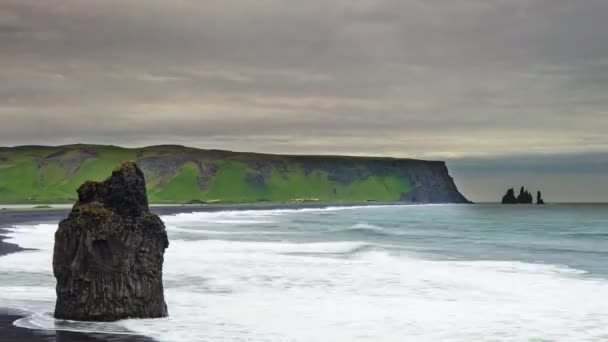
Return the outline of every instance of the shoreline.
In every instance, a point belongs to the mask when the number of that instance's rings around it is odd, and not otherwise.
[[[67,216],[67,210],[45,210],[33,209],[31,210],[4,210],[0,211],[0,257],[9,254],[28,250],[15,244],[4,241],[8,238],[5,234],[9,233],[8,228],[14,227],[15,225],[28,224],[55,223]]]
[[[137,335],[120,335],[112,334],[90,333],[51,330],[43,330],[29,329],[18,327],[13,324],[15,321],[28,316],[26,313],[12,310],[4,308],[0,308],[0,340],[4,342],[105,342],[156,342],[156,340],[145,336]]]
[[[26,250],[18,245],[11,243],[5,242],[4,240],[8,238],[5,234],[9,233],[9,231],[8,230],[4,228],[0,228],[0,257],[5,255],[22,251]]]
[[[0,341],[7,342],[102,342],[106,341],[113,342],[157,342],[153,338],[140,335],[123,335],[99,333],[92,333],[52,330],[43,330],[22,328],[14,325],[15,321],[29,316],[29,312],[0,307]],[[26,210],[21,209],[17,210],[4,210],[0,211],[0,257],[10,254],[29,250],[15,244],[4,241],[7,238],[8,228],[24,224],[34,224],[55,223],[68,216],[69,210],[61,209],[38,209]]]
[[[22,328],[13,325],[15,321],[28,316],[27,313],[0,307],[0,339],[4,342],[100,342],[104,341],[121,342],[156,342],[151,338],[139,335],[121,335],[60,331],[39,330]],[[329,204],[309,203],[287,204],[251,204],[217,205],[151,205],[151,211],[159,216],[172,215],[183,213],[257,210],[321,209],[331,207],[377,206],[405,205],[409,203],[366,202],[366,203],[348,203]],[[28,250],[12,243],[6,242],[8,229],[17,225],[55,223],[67,217],[72,208],[31,208],[15,208],[0,210],[0,257],[10,254]]]

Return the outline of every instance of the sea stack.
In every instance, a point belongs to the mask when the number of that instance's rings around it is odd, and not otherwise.
[[[509,189],[502,199],[501,204],[533,204],[533,196],[523,185],[520,189],[520,193],[516,198],[514,188]],[[537,204],[544,204],[544,200],[542,199],[542,195],[539,190],[537,193]]]
[[[518,202],[517,198],[516,198],[514,189],[512,188],[507,191],[507,193],[503,196],[502,200],[502,204],[517,204]]]
[[[541,191],[538,191],[537,194],[537,205],[544,205],[545,203],[542,197],[542,195]]]
[[[102,182],[87,181],[78,190],[78,199],[67,219],[61,221],[55,235],[53,262],[54,275],[57,281],[56,290],[57,295],[55,318],[84,321],[113,321],[128,318],[153,318],[164,317],[168,314],[163,292],[162,271],[165,250],[168,246],[168,239],[164,224],[158,216],[151,213],[149,209],[144,174],[135,163],[127,162],[114,171],[110,178]]]
[[[517,203],[520,204],[532,204],[533,202],[533,197],[528,190],[524,189],[526,188],[522,186],[520,190],[520,192],[517,198]]]

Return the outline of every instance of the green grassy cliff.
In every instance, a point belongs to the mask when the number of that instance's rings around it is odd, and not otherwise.
[[[286,156],[197,149],[180,146],[156,146],[132,149],[110,146],[88,145],[69,145],[56,147],[38,146],[25,146],[10,148],[0,148],[0,203],[68,203],[76,201],[76,188],[87,180],[99,181],[108,177],[116,166],[123,161],[136,161],[145,173],[148,186],[148,195],[151,203],[259,203],[320,202],[327,203],[380,201],[401,201],[427,203],[466,202],[465,198],[459,193],[443,162],[434,162],[404,159],[325,156]]]

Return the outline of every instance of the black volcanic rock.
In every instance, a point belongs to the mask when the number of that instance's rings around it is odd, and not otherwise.
[[[507,191],[507,193],[503,196],[502,200],[502,204],[517,204],[518,202],[513,188],[512,188]]]
[[[78,199],[67,219],[60,222],[55,238],[53,261],[53,271],[57,280],[55,318],[88,321],[113,321],[126,318],[152,318],[168,316],[163,292],[162,271],[164,252],[168,245],[167,233],[161,219],[149,211],[144,175],[135,163],[127,162],[113,172],[111,177],[102,182],[86,182],[78,190]]]
[[[502,204],[534,204],[534,199],[532,194],[522,186],[520,189],[519,195],[516,198],[514,188],[509,189],[502,199]],[[544,204],[540,190],[537,195],[537,204]]]
[[[533,196],[522,186],[520,190],[520,193],[518,197],[517,198],[517,203],[520,204],[532,204],[533,202]]]
[[[447,166],[444,162],[428,162],[420,163],[412,160],[399,162],[399,166],[408,171],[408,177],[413,187],[411,191],[401,195],[400,201],[412,203],[453,203],[468,204],[472,203],[463,195],[458,190],[453,178],[449,174]]]
[[[545,204],[545,203],[542,197],[541,191],[538,191],[537,194],[537,203],[538,205],[542,205]]]

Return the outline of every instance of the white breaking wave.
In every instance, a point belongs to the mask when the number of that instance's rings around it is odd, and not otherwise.
[[[250,243],[230,245],[215,241],[200,245],[199,252],[195,257],[181,242],[178,248],[183,255],[167,254],[167,278],[176,281],[187,274],[200,276],[203,286],[190,283],[169,288],[166,294],[172,317],[159,321],[133,320],[125,322],[126,327],[166,341],[194,340],[199,341],[383,341],[522,341],[527,340],[572,341],[601,341],[607,334],[608,304],[593,299],[608,295],[608,285],[605,281],[579,278],[577,271],[558,266],[499,261],[433,261],[394,256],[382,251],[365,252],[354,259],[347,259],[280,254],[290,250],[345,251],[357,246],[344,244],[309,245]],[[183,265],[182,275],[171,272],[173,262]]]
[[[167,226],[167,230],[169,233],[174,232],[189,233],[193,234],[210,235],[245,235],[243,234],[252,235],[268,235],[291,234],[295,234],[295,232],[285,233],[287,232],[265,231],[231,231],[213,230],[190,228],[180,228],[172,226]]]
[[[18,320],[14,322],[14,325],[23,328],[41,330],[55,330],[90,333],[104,333],[118,335],[137,335],[118,323],[108,322],[81,322],[65,320],[55,320],[51,312],[39,312]]]
[[[384,232],[387,230],[384,228],[376,225],[365,223],[358,223],[348,228],[356,230],[358,229],[362,230],[366,230],[380,232]]]
[[[290,242],[222,241],[220,233],[214,240],[172,240],[166,254],[164,274],[170,318],[150,320],[128,320],[111,324],[59,324],[48,314],[55,305],[51,265],[54,225],[23,226],[10,233],[11,241],[38,250],[13,254],[0,258],[0,279],[9,283],[0,282],[0,303],[22,304],[35,315],[17,323],[23,327],[95,332],[141,333],[163,341],[196,341],[233,342],[246,341],[289,342],[404,342],[538,341],[579,342],[607,341],[608,331],[608,280],[584,278],[583,271],[561,266],[509,261],[459,261],[427,260],[418,256],[394,254],[379,245],[361,241]],[[272,220],[268,217],[292,214],[273,211],[269,214],[256,211],[251,214],[201,213],[174,216],[173,222],[165,217],[169,230],[197,230],[193,224],[211,214],[215,219]],[[31,280],[27,286],[11,279],[25,275]],[[366,224],[353,225],[357,229],[384,229]],[[262,232],[253,225],[250,232],[254,236]],[[240,224],[234,224],[234,229],[244,229]]]
[[[407,231],[404,230],[390,229],[380,226],[363,222],[361,222],[344,229],[335,229],[331,231],[335,233],[346,232],[350,231],[355,232],[367,233],[385,235],[397,235],[395,236],[407,235]]]
[[[328,212],[337,211],[343,211],[386,208],[413,208],[417,206],[409,205],[379,205],[373,206],[333,206],[322,208],[309,208],[287,209],[255,210],[238,210],[230,211],[208,212],[202,212],[182,213],[171,215],[167,215],[161,217],[165,223],[203,222],[218,220],[235,219],[244,218],[253,219],[253,222],[260,218],[268,218],[293,214],[302,213]],[[433,206],[431,205],[423,205],[426,206]]]
[[[25,248],[35,249],[7,255],[0,258],[0,272],[4,271],[38,273],[52,275],[52,258],[54,238],[54,234],[57,228],[57,224],[40,224],[36,225],[21,225],[14,228],[5,228],[10,231],[5,235],[9,238],[4,241],[15,244]]]
[[[8,237],[7,242],[13,243],[25,248],[41,249],[46,250],[53,250],[53,243],[49,244],[49,236],[53,237],[58,225],[56,224],[38,224],[36,225],[16,225],[15,227],[5,228],[10,232],[4,235]]]

